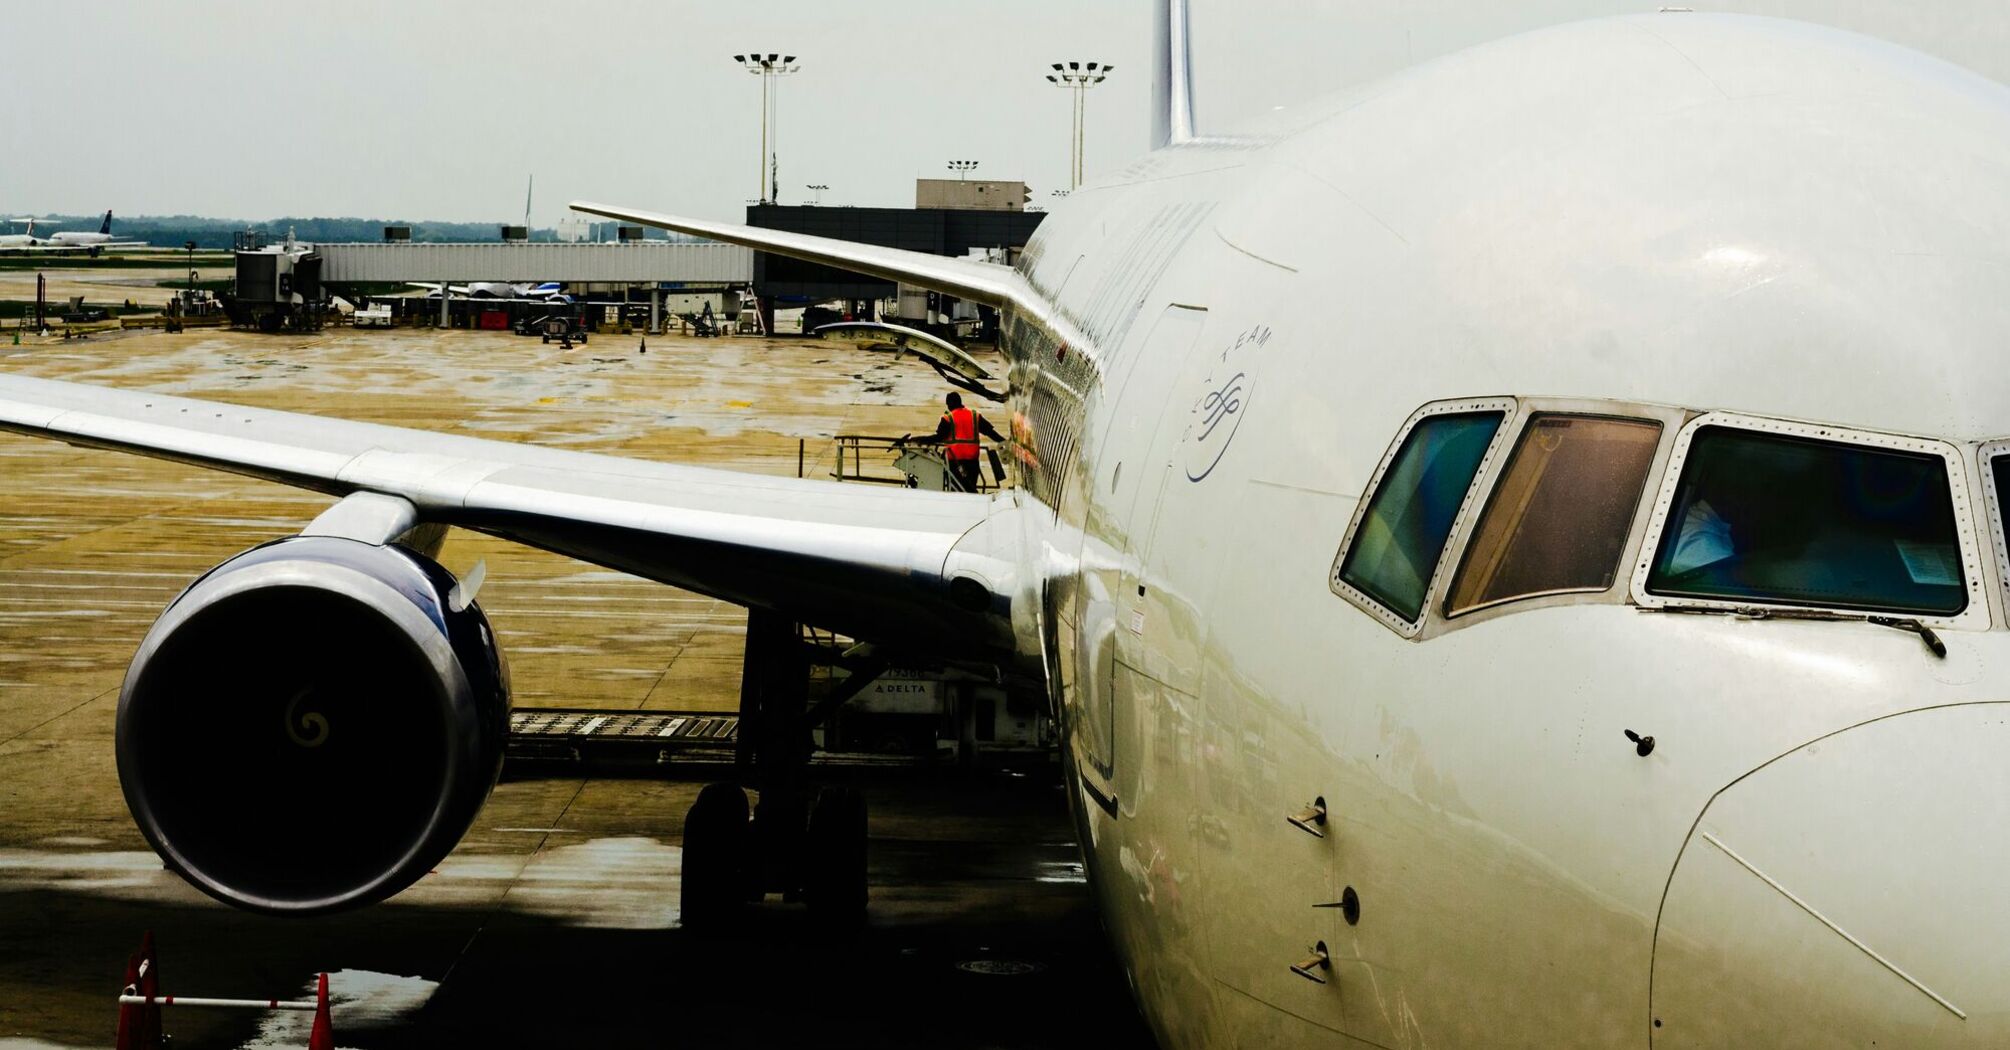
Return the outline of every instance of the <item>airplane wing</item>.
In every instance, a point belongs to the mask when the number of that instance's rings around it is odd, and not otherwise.
[[[946,292],[958,297],[996,307],[1009,304],[1043,315],[1047,308],[1028,282],[1011,266],[736,224],[724,223],[587,202],[572,202],[573,210],[628,222],[677,231]]]
[[[952,368],[972,379],[987,379],[991,377],[981,364],[959,347],[930,333],[910,327],[880,322],[847,321],[828,324],[816,328],[814,334],[824,338],[845,340],[873,347],[889,347],[911,353],[941,368]]]
[[[1010,504],[985,497],[744,474],[429,432],[0,373],[0,429],[175,460],[342,496],[371,492],[404,498],[424,521],[466,527],[876,642],[941,658],[1000,661],[1012,650],[1010,560],[992,553]]]
[[[990,378],[988,371],[959,347],[923,331],[904,326],[873,322],[841,322],[818,327],[814,332],[821,338],[852,341],[868,349],[889,349],[914,356],[932,367],[948,383],[996,402],[1008,401],[1009,392],[1000,392],[984,386],[981,380]]]

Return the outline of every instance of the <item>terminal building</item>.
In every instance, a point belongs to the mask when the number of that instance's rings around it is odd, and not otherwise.
[[[399,302],[399,315],[409,322],[474,326],[516,324],[539,309],[540,300],[522,298],[521,289],[556,281],[572,301],[659,333],[671,319],[714,303],[719,313],[737,313],[741,293],[751,293],[760,315],[760,331],[772,332],[775,306],[844,302],[847,314],[928,326],[976,320],[982,336],[996,334],[986,311],[891,282],[824,266],[754,252],[744,247],[700,240],[644,240],[638,227],[621,227],[615,242],[530,242],[523,227],[502,227],[499,241],[486,243],[414,243],[408,227],[387,227],[380,243],[331,243],[299,246],[296,264],[315,270],[321,290],[354,300],[428,284],[451,290],[436,301]],[[1023,210],[1029,195],[1023,182],[918,179],[915,209],[753,205],[745,212],[748,225],[954,256],[980,255],[1002,262],[1013,261],[1045,215]],[[272,249],[238,252],[238,298],[280,293],[270,275]],[[479,309],[466,300],[487,300]]]

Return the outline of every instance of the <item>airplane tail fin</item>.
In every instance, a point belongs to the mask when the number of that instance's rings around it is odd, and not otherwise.
[[[112,211],[108,209],[103,218],[99,232],[103,234],[109,234],[112,217]]]
[[[1156,67],[1153,88],[1153,149],[1184,142],[1195,137],[1194,127],[1190,51],[1190,28],[1186,0],[1151,0],[1154,6],[1155,58]]]

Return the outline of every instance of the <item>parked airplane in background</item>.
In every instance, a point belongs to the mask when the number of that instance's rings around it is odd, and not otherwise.
[[[111,233],[112,211],[108,209],[104,215],[98,232],[61,231],[50,234],[44,242],[48,247],[63,248],[81,248],[98,249],[118,247],[146,247],[145,242],[116,239]]]
[[[25,248],[41,242],[35,235],[35,225],[42,220],[34,218],[8,219],[10,225],[25,225],[25,232],[18,234],[0,234],[0,249],[13,248]]]
[[[151,247],[146,242],[116,239],[110,232],[112,213],[109,209],[103,216],[100,228],[97,232],[59,231],[36,236],[35,225],[45,220],[31,218],[10,220],[16,224],[25,224],[27,228],[25,234],[0,236],[0,249],[40,252],[82,252],[94,256],[107,249],[122,249]]]
[[[437,283],[409,282],[410,286],[429,289],[429,297],[437,297],[443,288],[448,294],[470,298],[499,299],[545,299],[569,301],[569,297],[563,294],[561,282],[548,281],[536,283],[489,282],[472,282],[466,285],[444,285]]]
[[[761,800],[751,825],[740,784],[708,786],[685,822],[683,921],[719,923],[746,895],[745,872],[840,916],[863,902],[865,812],[854,793],[805,794],[801,622],[867,642],[874,658],[971,666],[1051,704],[1092,887],[1142,1011],[1166,1046],[1999,1046],[2010,1044],[2010,654],[2010,369],[2010,310],[2000,292],[2010,237],[2010,88],[1867,37],[1765,18],[1666,13],[1576,23],[1484,45],[1221,137],[1195,134],[1182,0],[1161,5],[1156,150],[1058,204],[1015,267],[589,203],[576,208],[939,290],[1001,311],[1018,486],[994,497],[871,489],[663,464],[0,375],[0,428],[213,466],[318,490],[338,500],[302,532],[226,561],[174,600],[142,642],[119,701],[120,782],[140,828],[173,869],[218,899],[264,912],[316,912],[383,899],[425,874],[469,826],[499,769],[507,695],[500,654],[471,590],[436,562],[438,525],[476,529],[749,606],[745,735]]]

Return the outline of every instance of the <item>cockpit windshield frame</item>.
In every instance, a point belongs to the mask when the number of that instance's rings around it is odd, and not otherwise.
[[[1650,504],[1668,467],[1674,436],[1696,414],[1679,406],[1603,399],[1534,396],[1518,398],[1519,411],[1509,422],[1511,432],[1499,460],[1482,480],[1479,502],[1451,539],[1458,548],[1456,565],[1450,567],[1442,586],[1437,589],[1435,614],[1420,637],[1424,638],[1496,617],[1548,606],[1627,602],[1630,591],[1631,568],[1637,556]],[[1473,531],[1485,520],[1515,455],[1536,418],[1550,416],[1649,424],[1659,429],[1652,458],[1648,461],[1612,570],[1612,582],[1604,588],[1565,588],[1517,594],[1456,611],[1448,607],[1460,570],[1472,555]]]
[[[1636,551],[1631,577],[1631,600],[1641,608],[1742,609],[1783,609],[1849,613],[1853,610],[1819,604],[1756,598],[1733,600],[1652,593],[1647,589],[1652,567],[1680,487],[1691,443],[1700,430],[1710,427],[1738,429],[1837,444],[1854,445],[1935,456],[1945,464],[1955,522],[1967,601],[1960,612],[1949,615],[1905,614],[1927,626],[1975,630],[1987,629],[1990,621],[1982,553],[1975,526],[1976,516],[1967,458],[1962,449],[1945,441],[1725,412],[1710,412],[1695,417],[1681,429],[1655,495],[1647,531]]]
[[[2005,508],[2001,503],[1993,471],[1993,460],[2010,455],[2010,437],[1981,443],[1976,453],[1977,481],[1982,493],[1982,505],[1985,509],[1995,555],[1994,562],[1998,584],[1996,589],[2005,604],[2006,612],[2010,612],[2010,594],[2003,593],[2010,588],[2010,531],[2005,524]]]
[[[1406,639],[1415,639],[1434,615],[1450,562],[1464,548],[1463,534],[1474,510],[1476,497],[1487,489],[1512,433],[1518,430],[1519,400],[1513,397],[1479,397],[1429,402],[1407,418],[1389,444],[1357,504],[1328,574],[1329,588]],[[1343,569],[1365,517],[1392,464],[1417,424],[1440,415],[1498,412],[1500,420],[1466,490],[1425,587],[1421,610],[1415,619],[1407,619],[1375,597],[1353,586],[1342,577]]]

